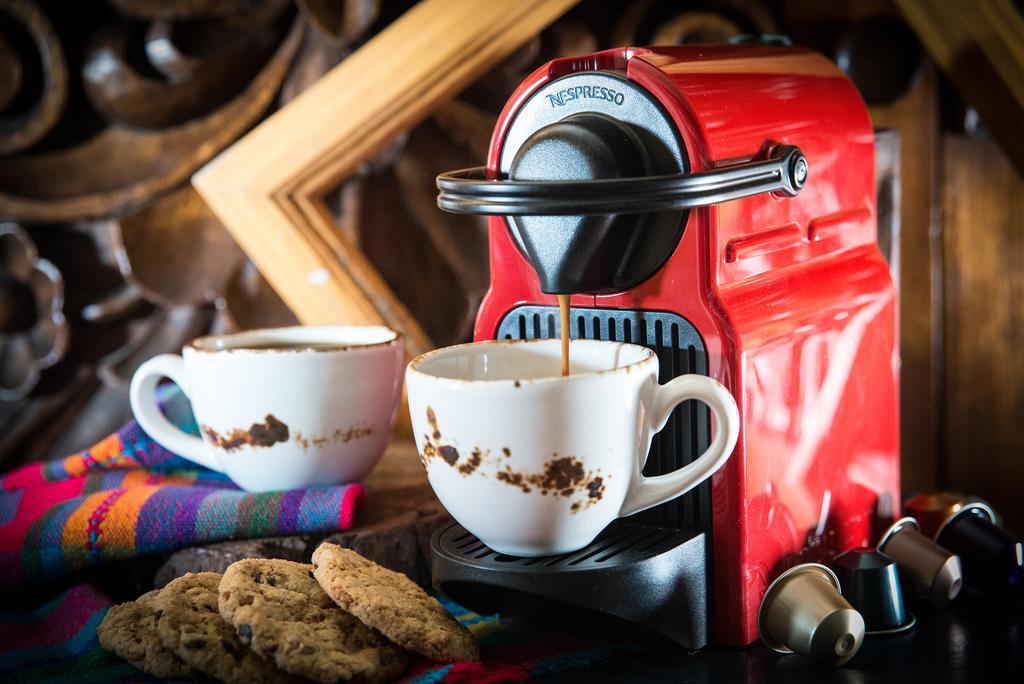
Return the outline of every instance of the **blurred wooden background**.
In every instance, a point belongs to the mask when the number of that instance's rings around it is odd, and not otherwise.
[[[186,182],[192,173],[261,120],[290,101],[413,4],[391,0],[0,0],[0,469],[81,449],[115,428],[128,417],[126,383],[139,362],[209,330],[288,324],[294,318]],[[965,3],[948,0],[844,0],[828,3],[806,0],[585,0],[365,165],[330,195],[338,230],[360,248],[438,345],[466,339],[488,277],[484,225],[477,219],[442,214],[434,205],[433,177],[441,170],[482,163],[495,116],[519,81],[548,58],[620,45],[722,41],[736,34],[784,34],[835,59],[863,92],[876,126],[897,131],[900,154],[892,206],[898,208],[904,492],[944,486],[984,496],[1020,531],[1024,528],[1024,499],[1015,491],[1024,481],[1024,147],[1024,40],[1019,5],[1006,0]]]

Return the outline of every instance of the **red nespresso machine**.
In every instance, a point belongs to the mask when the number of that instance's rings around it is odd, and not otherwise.
[[[438,204],[449,211],[490,215],[491,286],[478,314],[476,340],[557,337],[560,333],[555,294],[571,293],[571,337],[634,342],[657,351],[662,382],[684,373],[705,373],[729,387],[740,407],[742,436],[730,460],[710,481],[680,498],[612,524],[589,547],[567,556],[523,559],[495,554],[456,524],[433,537],[434,583],[467,606],[515,618],[577,617],[585,624],[620,624],[665,637],[693,649],[712,642],[741,646],[756,640],[758,606],[771,579],[795,563],[828,559],[847,549],[869,544],[899,510],[897,300],[887,264],[877,247],[873,130],[863,99],[834,63],[803,48],[747,45],[618,49],[550,62],[531,75],[511,96],[494,129],[486,167],[442,174]],[[643,474],[664,474],[687,463],[706,448],[713,427],[705,407],[687,401],[654,440]]]

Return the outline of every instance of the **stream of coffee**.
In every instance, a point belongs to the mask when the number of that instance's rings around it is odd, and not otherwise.
[[[559,294],[557,297],[560,311],[561,345],[561,372],[562,376],[569,376],[569,344],[570,336],[569,314],[570,310],[569,305],[570,294]]]

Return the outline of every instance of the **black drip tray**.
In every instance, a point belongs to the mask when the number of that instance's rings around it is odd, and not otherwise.
[[[613,623],[641,634],[657,635],[694,650],[706,644],[707,587],[705,557],[705,534],[616,520],[588,546],[576,552],[556,556],[523,558],[495,553],[457,523],[436,532],[431,541],[433,584],[460,603],[480,613],[500,613],[503,619],[529,623],[596,626]]]

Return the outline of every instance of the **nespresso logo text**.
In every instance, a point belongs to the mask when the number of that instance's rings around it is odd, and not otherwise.
[[[552,107],[565,105],[568,102],[579,99],[594,99],[605,100],[621,106],[624,102],[624,94],[613,89],[597,86],[575,86],[575,87],[564,89],[552,94],[546,95]]]

